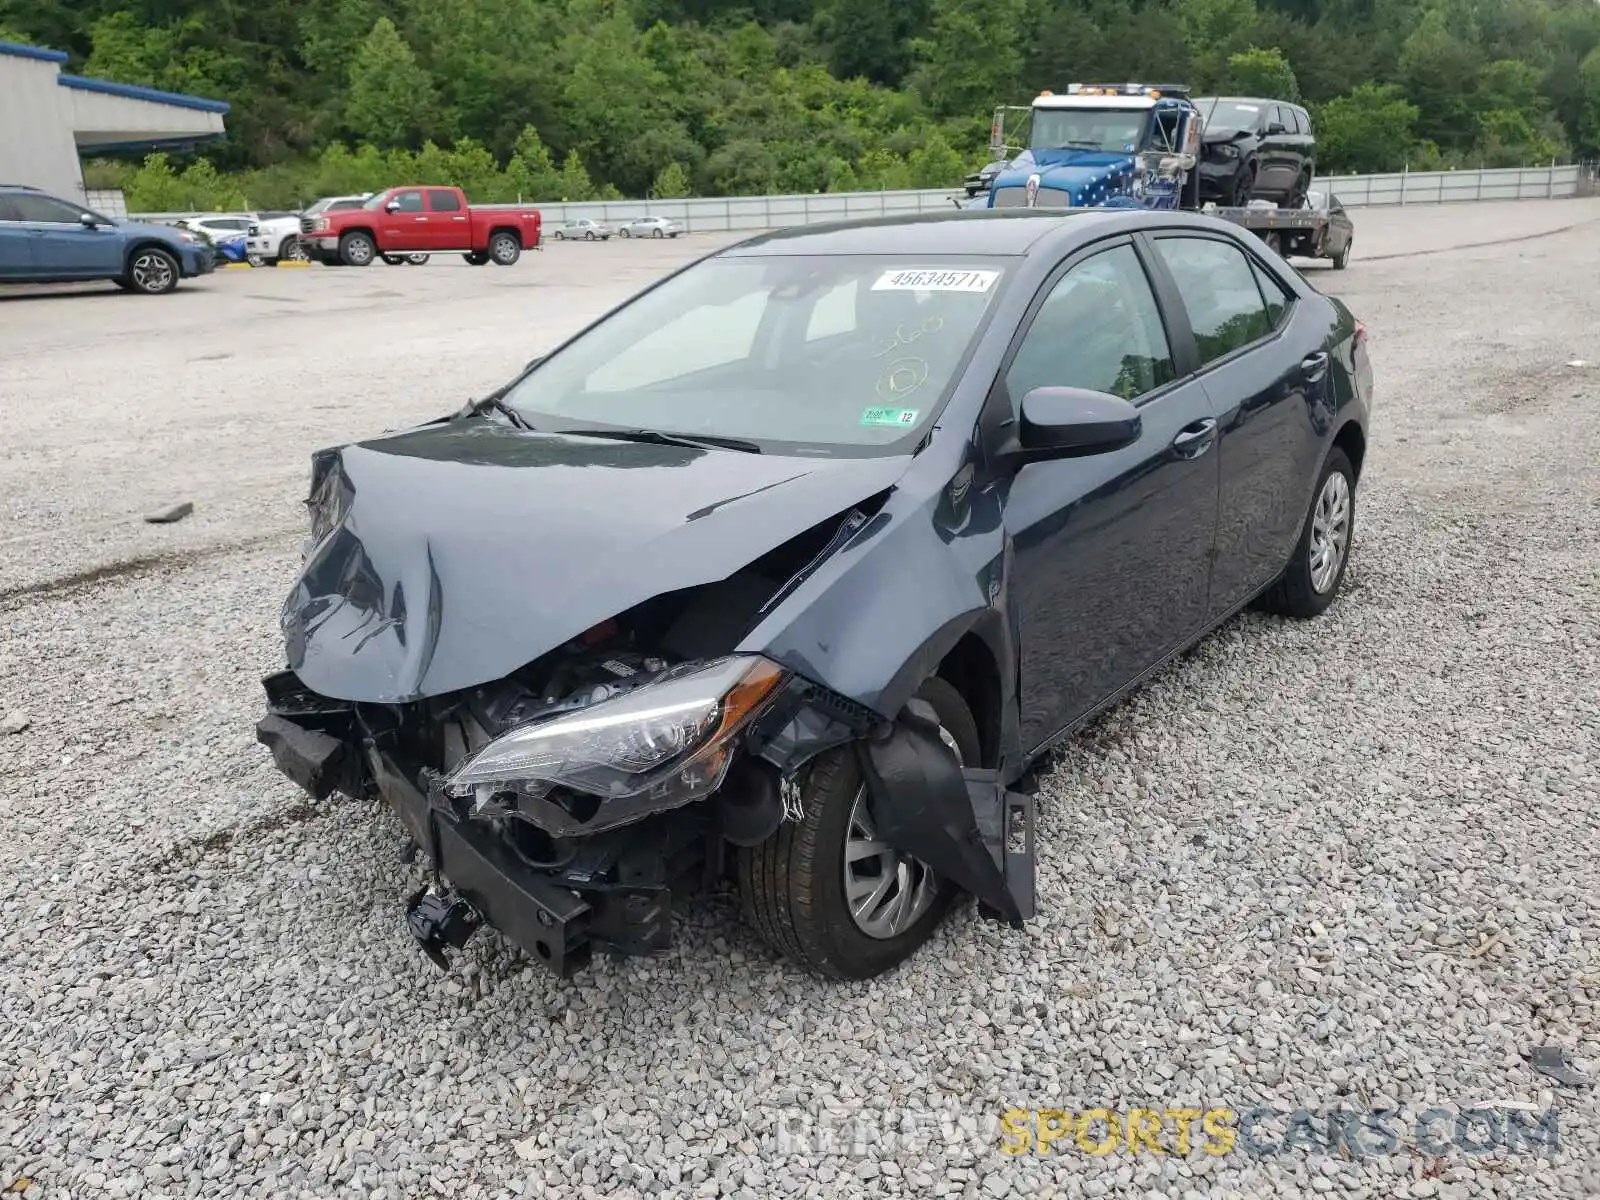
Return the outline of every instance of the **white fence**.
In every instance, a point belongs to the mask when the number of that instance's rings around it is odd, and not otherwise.
[[[688,229],[701,232],[752,231],[870,216],[945,211],[963,194],[957,189],[922,190],[667,200],[539,204],[547,233],[566,221],[584,217],[615,224],[647,214],[679,219]],[[1336,176],[1317,180],[1313,187],[1331,191],[1348,207],[1556,198],[1578,195],[1583,168],[1574,166]],[[202,214],[188,213],[135,214],[139,220],[167,222]]]

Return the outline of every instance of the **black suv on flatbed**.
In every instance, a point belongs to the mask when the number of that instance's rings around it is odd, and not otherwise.
[[[1214,200],[1225,206],[1241,206],[1253,199],[1266,199],[1288,208],[1299,207],[1312,182],[1315,164],[1315,140],[1309,113],[1299,105],[1271,99],[1231,97],[1195,98],[1204,122],[1200,171],[1201,200]]]

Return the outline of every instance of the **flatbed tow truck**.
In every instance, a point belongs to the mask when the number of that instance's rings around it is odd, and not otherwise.
[[[1197,170],[1203,119],[1184,84],[1072,84],[1063,95],[1044,90],[1029,107],[998,106],[991,127],[991,164],[966,182],[967,197],[951,197],[958,208],[1038,207],[1066,210],[1076,207],[1164,208],[1203,212],[1249,229],[1281,255],[1332,259],[1338,269],[1348,260],[1351,237],[1350,221],[1338,204],[1288,209],[1257,201],[1238,208],[1199,203]],[[1006,135],[1007,115],[1027,113],[1029,132],[1022,145],[1012,146]]]
[[[1294,209],[1275,207],[1263,201],[1240,207],[1220,207],[1210,204],[1202,206],[1201,212],[1238,225],[1255,233],[1280,256],[1332,260],[1335,269],[1344,269],[1348,262],[1352,240],[1351,224],[1341,208],[1308,206]]]

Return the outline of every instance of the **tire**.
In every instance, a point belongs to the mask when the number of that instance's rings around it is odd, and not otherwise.
[[[1228,199],[1227,207],[1245,207],[1253,197],[1258,177],[1258,168],[1254,162],[1245,162],[1234,178]]]
[[[486,253],[476,252],[462,254],[463,259],[470,265],[477,266],[486,265],[489,260]]]
[[[520,243],[515,235],[503,230],[491,235],[487,249],[488,259],[498,266],[511,266],[519,259],[521,252]]]
[[[1353,244],[1353,237],[1348,239],[1343,248],[1333,256],[1333,266],[1335,270],[1345,270],[1348,265]]]
[[[250,267],[255,268],[263,267],[266,263],[266,259],[260,254],[253,253],[247,255],[245,260]]]
[[[565,240],[563,232],[558,230],[551,235],[553,239],[558,241]]]
[[[309,255],[297,235],[288,235],[280,244],[278,256],[278,261],[304,261],[309,259]]]
[[[424,265],[430,260],[430,255],[426,253],[412,253],[404,256],[404,262],[408,265],[419,266]]]
[[[866,980],[900,964],[929,939],[959,892],[953,884],[928,876],[923,909],[911,924],[887,936],[874,936],[863,929],[849,909],[845,854],[858,799],[866,794],[855,746],[845,745],[818,757],[809,767],[801,790],[802,818],[783,822],[773,835],[757,846],[736,849],[736,866],[744,918],[771,947],[825,977]],[[935,708],[945,733],[955,742],[965,763],[979,763],[981,751],[976,724],[960,694],[946,681],[936,678],[926,681],[918,694]]]
[[[1302,173],[1297,179],[1286,200],[1284,206],[1290,209],[1298,209],[1304,206],[1310,187],[1310,173]]]
[[[381,257],[385,265],[396,266],[403,265],[406,260],[404,256],[396,254],[384,254]]]
[[[591,241],[595,239],[595,236],[592,230],[585,232],[584,239]]]
[[[123,285],[126,290],[147,295],[156,295],[169,293],[175,289],[180,277],[180,267],[173,255],[159,247],[146,246],[136,249],[130,257]]]
[[[627,228],[625,227],[619,230],[619,236],[625,240],[631,236]]]
[[[652,236],[655,238],[660,238],[664,236],[662,229],[657,228],[652,231]]]
[[[1335,447],[1330,452],[1319,475],[1310,508],[1289,564],[1258,601],[1258,606],[1266,611],[1299,619],[1305,619],[1322,614],[1334,601],[1344,578],[1353,546],[1356,510],[1356,477],[1350,460],[1342,449]],[[1331,572],[1316,570],[1319,545],[1329,540],[1319,532],[1338,522],[1327,519],[1337,514],[1337,494],[1342,488],[1344,499],[1342,542],[1338,547],[1338,559]],[[1342,479],[1342,485],[1332,481],[1336,475]]]
[[[375,243],[370,235],[360,231],[345,233],[340,239],[338,252],[341,262],[347,265],[363,267],[369,266],[378,255]]]

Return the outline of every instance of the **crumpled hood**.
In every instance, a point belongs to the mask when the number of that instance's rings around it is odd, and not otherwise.
[[[1069,148],[1061,149],[1036,149],[1024,151],[993,182],[992,188],[1025,187],[1030,175],[1039,174],[1041,188],[1054,188],[1067,192],[1075,205],[1092,204],[1098,201],[1097,192],[1102,190],[1113,180],[1132,173],[1134,162],[1134,154]]]
[[[1230,142],[1240,137],[1245,131],[1235,128],[1223,126],[1207,127],[1202,131],[1202,141],[1206,144],[1213,144]]]
[[[317,538],[281,616],[290,666],[307,686],[326,696],[352,701],[398,703],[493,681],[622,611],[658,594],[720,580],[802,531],[895,484],[911,461],[909,457],[842,459],[799,458],[529,433],[482,418],[441,423],[320,453],[314,461],[311,507]]]

